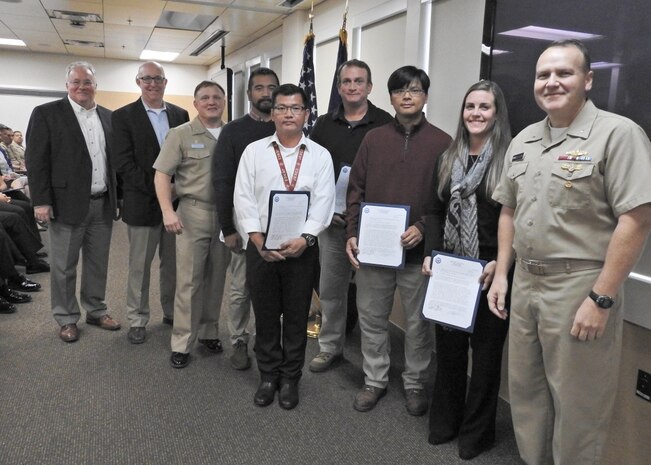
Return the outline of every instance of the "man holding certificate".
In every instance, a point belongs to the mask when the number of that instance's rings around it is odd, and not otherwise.
[[[256,332],[255,352],[261,381],[254,397],[254,404],[263,407],[274,402],[275,392],[279,390],[279,405],[285,409],[293,409],[299,403],[298,383],[302,374],[307,338],[306,329],[318,252],[315,237],[329,225],[334,211],[335,196],[334,173],[330,155],[326,149],[304,137],[302,130],[308,115],[306,108],[307,98],[303,90],[293,84],[284,84],[275,89],[272,95],[272,117],[276,130],[275,134],[250,144],[242,154],[235,182],[234,206],[240,232],[249,236],[246,254],[246,275],[254,308]]]
[[[424,390],[431,353],[430,325],[420,316],[426,283],[419,271],[424,251],[423,244],[424,220],[432,211],[435,192],[434,175],[437,157],[450,145],[451,137],[427,121],[422,111],[425,105],[430,81],[425,72],[412,66],[405,66],[395,71],[388,80],[391,103],[396,112],[395,120],[368,133],[361,145],[351,171],[347,199],[347,253],[352,264],[357,270],[357,297],[365,384],[355,397],[354,408],[362,412],[371,410],[386,392],[390,362],[388,326],[396,288],[400,290],[400,296],[405,315],[405,370],[402,376],[405,390],[407,412],[412,415],[423,415],[427,410],[427,396]],[[362,245],[367,238],[374,247],[381,243],[403,249],[405,266],[383,267],[366,265],[357,259],[370,256]],[[386,205],[368,210],[379,214],[393,206],[400,205],[394,212],[399,213],[408,207],[407,221],[392,239],[386,220],[364,221],[362,202]],[[360,222],[367,225],[362,231],[358,231]],[[374,230],[384,233],[373,235]]]
[[[310,372],[324,372],[343,358],[343,350],[346,332],[348,305],[348,291],[351,274],[351,268],[345,250],[345,197],[347,184],[343,185],[364,136],[372,129],[392,121],[392,115],[370,103],[368,97],[372,89],[371,70],[365,62],[354,59],[344,63],[339,67],[337,75],[337,89],[342,101],[337,109],[318,118],[310,135],[311,139],[327,148],[332,157],[337,189],[337,202],[330,226],[319,237],[319,246],[321,270],[319,288],[319,294],[322,311],[322,322],[319,335],[319,352],[309,365]],[[339,208],[339,192],[342,192],[341,201],[343,208]]]

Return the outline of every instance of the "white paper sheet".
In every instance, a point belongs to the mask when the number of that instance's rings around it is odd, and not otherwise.
[[[356,259],[362,264],[399,268],[404,266],[404,249],[401,243],[400,236],[405,232],[409,213],[409,206],[403,206],[371,204],[362,203],[360,211],[360,225],[358,237],[358,246],[359,252]]]
[[[279,250],[281,244],[288,240],[300,237],[303,231],[308,213],[309,203],[309,192],[287,191],[289,192],[271,192],[269,219],[264,248],[270,250]]]
[[[434,252],[431,265],[432,275],[429,279],[423,309],[423,317],[450,326],[467,331],[472,332],[476,313],[479,301],[481,285],[479,279],[483,271],[483,263],[477,260]]]

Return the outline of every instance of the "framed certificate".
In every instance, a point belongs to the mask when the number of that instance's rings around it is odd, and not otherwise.
[[[263,250],[279,250],[281,244],[288,240],[300,237],[303,231],[307,217],[309,208],[310,192],[306,191],[271,191],[269,198],[269,212],[267,229],[263,246]]]
[[[403,269],[405,264],[405,250],[401,243],[401,236],[407,228],[409,217],[410,207],[406,205],[396,205],[365,203],[361,203],[358,237],[358,247],[359,251],[357,258],[361,265],[367,265]]]
[[[422,311],[423,317],[443,325],[471,333],[473,332],[482,286],[479,280],[483,272],[486,261],[439,252],[433,250],[431,267],[432,273],[429,279]]]

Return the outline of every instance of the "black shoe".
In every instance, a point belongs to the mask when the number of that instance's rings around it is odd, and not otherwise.
[[[270,405],[274,401],[275,393],[278,388],[278,381],[262,381],[259,385],[258,389],[254,396],[254,402],[257,406],[264,407]]]
[[[173,318],[164,317],[163,316],[162,323],[166,325],[173,326]]]
[[[221,342],[220,339],[199,339],[198,341],[205,346],[208,351],[215,353],[219,353],[223,352],[223,347]]]
[[[28,262],[26,266],[26,274],[33,274],[45,272],[50,272],[50,265],[42,259],[37,259],[32,262]]]
[[[284,409],[290,410],[296,407],[299,403],[298,384],[295,382],[283,382],[281,385],[279,395],[279,405]]]
[[[133,327],[129,329],[127,336],[129,341],[133,344],[141,344],[145,342],[146,338],[146,332],[145,327]]]
[[[39,258],[44,258],[48,256],[47,252],[37,252],[36,255]]]
[[[41,290],[41,284],[37,283],[30,280],[20,273],[7,279],[7,284],[9,288],[16,291],[25,292],[36,292]]]
[[[184,368],[189,364],[189,360],[190,354],[188,353],[172,352],[170,359],[171,366],[174,368]]]
[[[10,314],[16,312],[16,307],[10,303],[5,300],[4,298],[0,297],[0,314]]]
[[[493,442],[489,442],[487,443],[481,444],[469,447],[459,446],[459,457],[463,460],[471,460],[479,455],[495,446]]]
[[[32,299],[31,296],[14,291],[10,289],[5,285],[1,285],[0,288],[0,296],[6,300],[7,302],[15,304],[19,304],[31,302]]]

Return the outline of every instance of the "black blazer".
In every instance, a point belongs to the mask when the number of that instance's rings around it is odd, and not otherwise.
[[[26,134],[28,146],[25,153],[26,163],[29,167],[28,177],[33,206],[52,205],[55,220],[70,225],[79,225],[86,217],[89,211],[92,176],[92,163],[83,134],[68,97],[35,107],[31,115]],[[98,105],[97,112],[103,128],[105,137],[107,158],[110,158],[111,118],[111,111]],[[117,216],[116,174],[107,165],[107,186],[113,214]]]
[[[162,214],[155,194],[153,165],[160,151],[160,147],[154,130],[141,99],[114,111],[112,116],[113,134],[111,141],[111,154],[110,161],[112,168],[116,171],[121,189],[123,202],[122,209],[122,218],[125,223],[135,226],[156,226],[162,222]],[[167,114],[170,129],[190,120],[187,110],[166,102]]]

